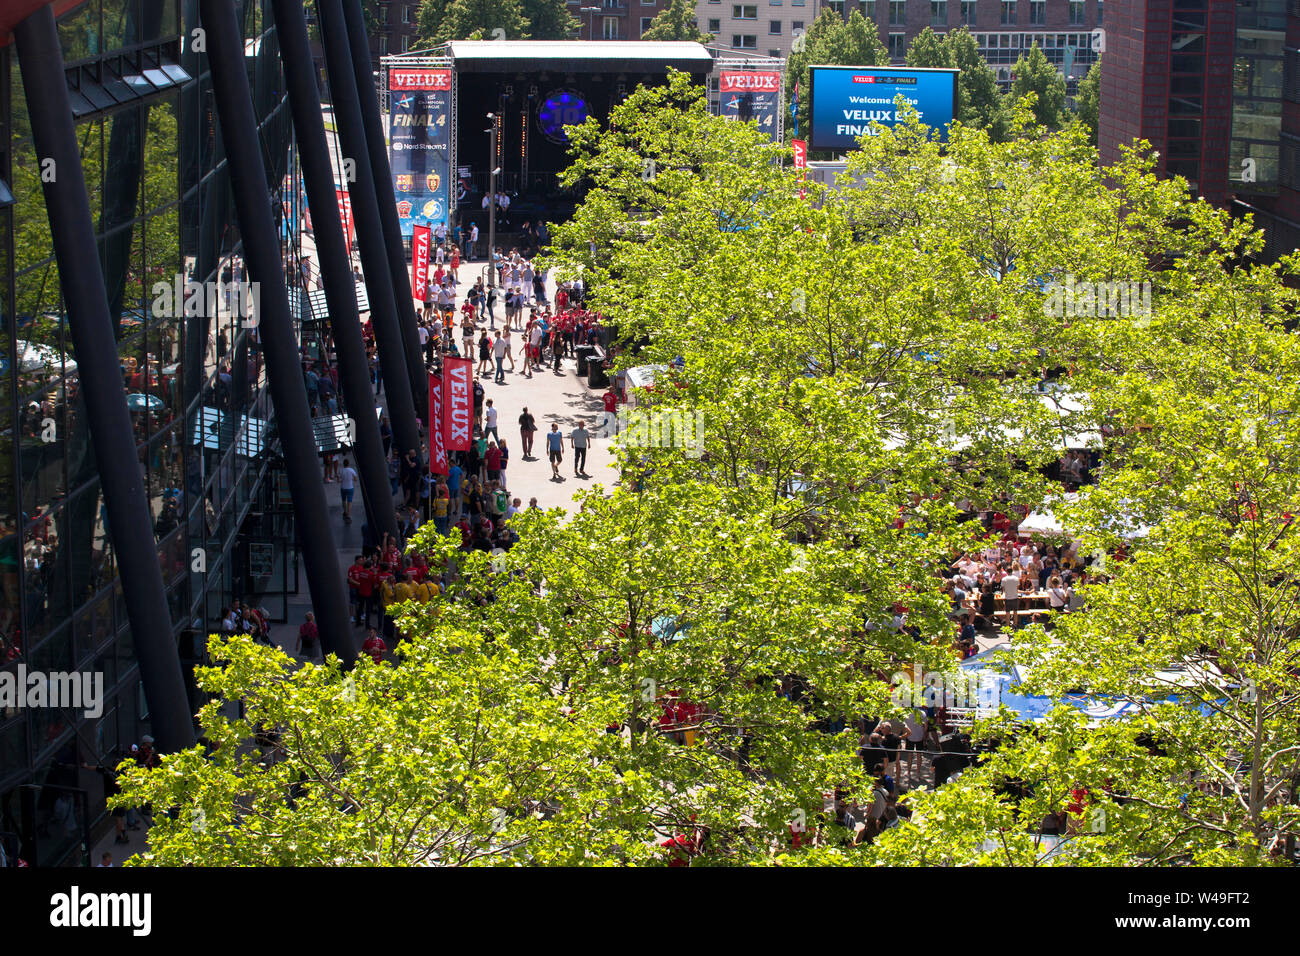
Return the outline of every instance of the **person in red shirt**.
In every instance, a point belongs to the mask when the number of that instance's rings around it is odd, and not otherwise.
[[[300,627],[295,653],[301,653],[305,651],[307,658],[314,658],[316,654],[316,647],[319,636],[318,628],[314,620],[314,613],[308,612],[305,616],[304,622]]]
[[[400,564],[401,557],[397,544],[385,535],[381,546],[380,567],[384,572],[391,573],[397,570]]]
[[[417,583],[423,583],[428,574],[429,569],[426,558],[423,554],[416,552],[411,559],[411,565],[408,573],[413,574],[414,578]]]
[[[386,644],[378,634],[375,628],[369,626],[367,634],[367,638],[362,647],[363,652],[369,654],[376,664],[380,664],[387,649]]]
[[[357,555],[353,563],[349,568],[347,574],[349,589],[349,596],[354,626],[362,626],[361,613],[362,604],[360,594],[361,579],[365,569],[361,555]]]
[[[370,616],[373,607],[377,612],[377,595],[378,585],[381,579],[379,572],[375,569],[371,560],[367,559],[359,576],[358,591],[362,607],[363,625],[370,628]]]

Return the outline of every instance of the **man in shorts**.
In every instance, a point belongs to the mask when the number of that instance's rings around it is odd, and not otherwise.
[[[558,470],[563,458],[563,446],[564,436],[559,430],[558,423],[552,422],[551,430],[547,435],[548,456],[551,463],[553,474],[553,480],[562,480]]]

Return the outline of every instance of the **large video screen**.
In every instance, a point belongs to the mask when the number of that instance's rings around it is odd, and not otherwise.
[[[871,134],[871,122],[876,121],[886,126],[895,126],[899,121],[895,97],[901,94],[919,113],[922,122],[934,128],[942,139],[946,139],[948,126],[953,120],[956,101],[957,70],[943,69],[915,69],[883,67],[812,66],[810,72],[810,104],[811,122],[810,149],[843,151],[856,149],[859,136]]]

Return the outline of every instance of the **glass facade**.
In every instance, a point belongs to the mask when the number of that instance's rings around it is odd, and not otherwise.
[[[198,22],[197,0],[91,0],[62,15],[58,23],[90,207],[117,338],[118,357],[179,652],[185,662],[189,633],[206,633],[224,605],[257,592],[244,567],[248,534],[292,542],[292,517],[278,505],[270,448],[248,438],[273,418],[256,331],[218,289],[196,316],[183,308],[185,281],[218,282],[241,278],[240,242],[205,59],[184,46]],[[16,50],[0,47],[0,177],[13,188],[14,203],[0,209],[0,405],[0,525],[3,590],[0,600],[0,666],[103,673],[105,706],[98,719],[50,709],[0,709],[0,834],[18,834],[39,865],[59,862],[68,854],[69,804],[86,829],[103,813],[102,783],[81,766],[113,763],[150,728],[78,385],[76,367]],[[236,2],[270,184],[289,191],[277,208],[294,204],[290,121],[269,2]],[[281,215],[287,255],[296,243],[296,216]]]
[[[1286,16],[1286,0],[1239,0],[1236,7],[1236,25],[1233,67],[1233,108],[1228,173],[1232,188],[1238,192],[1274,193],[1278,188],[1281,136]]]

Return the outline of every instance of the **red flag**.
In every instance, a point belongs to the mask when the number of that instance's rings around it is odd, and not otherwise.
[[[354,234],[355,230],[351,208],[350,196],[344,189],[336,187],[336,195],[340,214],[349,250],[352,246],[354,241]]]
[[[417,225],[412,228],[413,265],[411,290],[412,298],[422,302],[426,297],[427,291],[430,239],[430,228],[426,225]]]
[[[792,139],[791,143],[793,156],[793,168],[806,170],[807,166],[807,162],[808,150],[806,141],[799,139]],[[806,190],[801,189],[799,196],[801,200],[806,198]],[[802,175],[806,178],[806,172]]]
[[[448,357],[443,362],[446,393],[442,409],[443,419],[443,439],[446,451],[468,451],[471,443],[473,422],[472,359]]]
[[[438,375],[429,374],[429,444],[430,452],[429,461],[430,475],[449,475],[449,463],[445,445],[442,400],[442,380]]]

